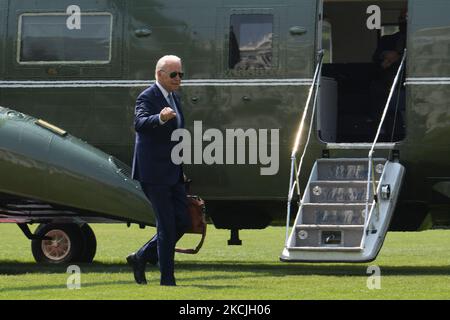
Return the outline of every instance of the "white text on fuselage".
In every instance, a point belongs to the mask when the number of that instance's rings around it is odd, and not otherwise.
[[[178,129],[173,132],[171,140],[179,142],[173,149],[171,156],[173,163],[180,164],[237,165],[261,165],[260,172],[261,175],[274,175],[278,173],[279,167],[279,129],[245,129],[225,129],[225,134],[220,129],[210,128],[203,132],[203,128],[202,121],[194,121],[193,139],[190,132],[186,129]],[[203,148],[203,142],[210,142],[210,143]],[[269,135],[270,130],[270,142],[268,142]],[[268,151],[268,146],[270,146],[270,154]]]

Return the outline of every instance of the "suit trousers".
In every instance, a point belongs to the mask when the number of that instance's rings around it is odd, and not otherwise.
[[[151,203],[156,215],[157,225],[157,234],[141,248],[137,253],[138,259],[155,264],[159,261],[161,276],[161,284],[175,284],[174,269],[174,259],[176,242],[180,239],[189,228],[191,223],[189,215],[187,211],[187,199],[185,186],[183,182],[179,182],[173,186],[167,185],[158,185],[141,183],[144,192]]]

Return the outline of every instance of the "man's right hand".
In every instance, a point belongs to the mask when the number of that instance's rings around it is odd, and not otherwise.
[[[382,68],[385,69],[389,68],[390,67],[395,63],[400,60],[401,57],[399,53],[395,51],[386,51],[384,54],[384,59],[382,63]]]
[[[161,121],[165,122],[172,119],[176,117],[176,112],[172,109],[169,107],[165,107],[165,108],[161,110],[160,114],[159,114]]]

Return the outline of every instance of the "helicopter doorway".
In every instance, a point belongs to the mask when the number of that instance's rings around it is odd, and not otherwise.
[[[317,119],[318,136],[323,142],[338,143],[365,143],[373,141],[396,74],[406,45],[406,13],[407,1],[356,1],[348,2],[329,0],[323,0],[323,20],[318,23],[318,49],[324,49],[324,62],[322,70]],[[406,92],[404,85],[405,70],[399,76],[399,82],[392,95],[387,114],[380,133],[379,142],[396,142],[404,139],[406,124],[405,118]],[[375,4],[380,8],[381,29],[368,29],[366,20],[371,16],[367,12],[368,7]]]

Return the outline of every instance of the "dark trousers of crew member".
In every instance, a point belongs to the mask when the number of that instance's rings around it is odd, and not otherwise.
[[[167,185],[158,185],[141,183],[142,188],[147,197],[151,202],[156,215],[157,223],[157,234],[137,252],[137,257],[153,264],[159,261],[161,276],[161,285],[170,285],[175,284],[174,269],[174,261],[175,247],[176,243],[183,235],[190,226],[191,222],[187,210],[187,202],[185,186],[183,182],[179,182],[173,186]]]

